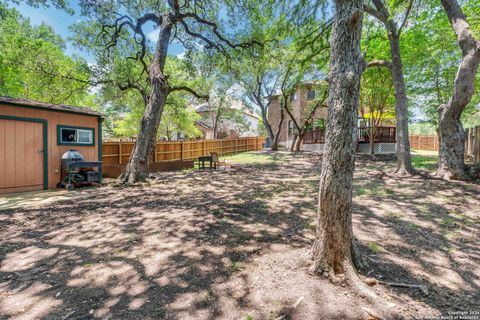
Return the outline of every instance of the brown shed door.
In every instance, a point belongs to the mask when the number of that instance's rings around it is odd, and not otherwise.
[[[0,119],[0,194],[5,193],[29,191],[39,190],[43,189],[44,174],[43,169],[43,130],[42,123],[30,122],[11,120],[4,120]]]

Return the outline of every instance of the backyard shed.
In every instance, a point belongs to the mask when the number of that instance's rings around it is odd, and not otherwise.
[[[4,97],[0,96],[0,194],[18,192],[30,191],[55,188],[61,179],[61,158],[63,153],[71,149],[77,150],[89,161],[101,161],[102,115],[94,110],[64,105],[53,104],[18,98]]]

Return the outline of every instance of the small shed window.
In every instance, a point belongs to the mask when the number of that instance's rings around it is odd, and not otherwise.
[[[74,145],[93,146],[95,145],[94,140],[94,129],[92,128],[75,127],[71,126],[57,125],[58,132],[57,141],[59,145]]]

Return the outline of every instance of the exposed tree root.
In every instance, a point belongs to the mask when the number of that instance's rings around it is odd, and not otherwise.
[[[468,181],[472,180],[472,177],[466,172],[468,171],[460,172],[453,172],[450,170],[442,168],[439,168],[435,174],[433,175],[437,178],[445,180],[453,180]]]
[[[415,169],[414,171],[412,167],[410,170],[409,170],[403,166],[398,166],[395,172],[395,175],[400,176],[406,177],[411,176],[415,174]]]

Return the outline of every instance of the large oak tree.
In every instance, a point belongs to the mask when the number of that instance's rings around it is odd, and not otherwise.
[[[480,41],[475,38],[471,30],[468,22],[460,6],[456,0],[442,0],[441,2],[447,15],[462,52],[462,58],[454,82],[453,94],[446,104],[439,105],[439,127],[440,143],[438,176],[449,179],[453,178],[462,179],[467,177],[464,160],[465,137],[465,133],[460,119],[461,115],[473,96],[474,92],[475,77],[480,63]]]
[[[96,23],[101,31],[97,34],[97,39],[107,54],[125,41],[134,43],[136,50],[135,55],[128,58],[139,62],[143,67],[144,76],[147,78],[149,90],[146,94],[146,105],[137,139],[125,170],[119,178],[121,182],[131,183],[146,180],[148,172],[148,161],[154,149],[158,129],[165,104],[169,94],[176,91],[186,91],[197,97],[206,97],[197,93],[194,89],[187,86],[174,86],[165,72],[166,59],[170,43],[175,39],[184,45],[205,50],[213,49],[224,53],[230,48],[244,47],[249,44],[232,44],[222,33],[220,25],[217,21],[220,10],[219,1],[206,2],[169,0],[164,2],[150,1],[144,1],[140,3],[133,3],[116,0],[103,2],[82,1],[82,9],[84,14]],[[152,24],[159,32],[150,58],[147,35],[145,29]]]

